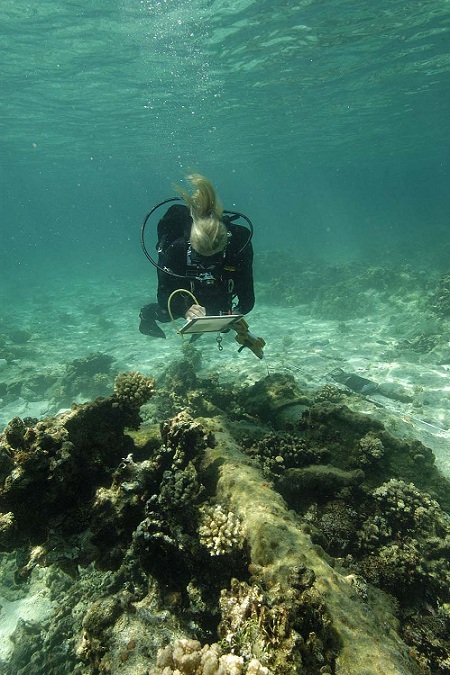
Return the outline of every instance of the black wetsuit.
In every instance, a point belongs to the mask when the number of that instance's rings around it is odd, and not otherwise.
[[[205,307],[207,315],[215,315],[231,311],[244,314],[248,313],[254,306],[254,294],[252,264],[253,260],[253,252],[249,237],[249,229],[233,223],[224,215],[223,221],[228,231],[228,241],[225,251],[212,256],[201,256],[192,249],[189,242],[192,219],[188,208],[180,203],[170,207],[158,224],[158,242],[157,249],[159,253],[158,266],[183,277],[177,277],[158,269],[158,303],[147,305],[142,308],[140,329],[142,333],[161,337],[165,337],[163,332],[154,321],[166,322],[170,320],[168,309],[168,299],[172,292],[182,288],[190,291],[195,297],[200,305]],[[173,298],[170,306],[174,318],[184,316],[187,310],[195,302],[189,294],[177,293]]]

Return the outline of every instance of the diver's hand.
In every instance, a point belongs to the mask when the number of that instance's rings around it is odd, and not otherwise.
[[[193,304],[187,311],[185,315],[186,320],[189,320],[195,318],[206,316],[206,309],[203,307],[199,305],[195,304]]]

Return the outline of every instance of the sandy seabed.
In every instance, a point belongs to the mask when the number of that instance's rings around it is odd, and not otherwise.
[[[252,333],[266,340],[265,358],[259,361],[247,348],[240,353],[233,332],[222,335],[220,351],[216,334],[205,334],[196,344],[202,355],[200,377],[217,372],[224,383],[251,384],[271,373],[287,372],[292,374],[300,387],[318,388],[326,384],[343,386],[333,379],[332,372],[338,369],[364,377],[381,386],[380,390],[351,401],[358,411],[377,416],[391,432],[406,438],[417,438],[434,451],[438,466],[445,475],[450,476],[450,454],[447,447],[450,434],[450,341],[447,354],[440,352],[420,353],[406,346],[408,336],[421,334],[426,328],[422,311],[412,301],[399,308],[398,303],[379,298],[374,290],[370,302],[372,310],[367,316],[348,320],[313,318],[308,303],[288,308],[258,302],[247,319]],[[43,418],[69,406],[71,401],[82,402],[108,393],[107,385],[83,383],[83,390],[76,391],[67,386],[58,389],[58,382],[71,379],[70,364],[96,354],[108,355],[111,359],[110,374],[134,369],[158,379],[171,362],[180,357],[183,341],[172,324],[163,325],[167,340],[142,336],[138,330],[140,306],[154,299],[154,290],[146,290],[146,283],[109,279],[80,281],[64,288],[57,284],[34,288],[32,293],[22,291],[13,300],[5,291],[3,317],[0,322],[0,426],[5,426],[14,416]]]

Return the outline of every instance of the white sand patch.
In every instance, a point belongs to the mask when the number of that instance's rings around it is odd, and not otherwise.
[[[43,575],[37,570],[33,573],[31,583],[29,587],[29,593],[23,598],[13,601],[9,601],[2,597],[0,588],[0,660],[7,661],[11,653],[14,646],[10,638],[17,626],[19,620],[32,623],[39,623],[50,615],[53,608],[53,604],[49,598],[48,590],[43,580]]]

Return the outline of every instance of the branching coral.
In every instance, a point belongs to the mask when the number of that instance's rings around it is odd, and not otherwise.
[[[364,521],[358,536],[360,551],[362,555],[357,567],[368,580],[391,592],[405,604],[416,601],[428,593],[432,593],[447,603],[450,598],[450,568],[447,557],[450,544],[450,528],[445,515],[441,510],[439,504],[426,493],[420,491],[412,484],[396,479],[390,479],[372,492],[375,507],[373,514]]]
[[[384,447],[382,441],[374,434],[369,432],[361,438],[359,443],[360,459],[361,466],[377,464],[385,454]]]
[[[381,510],[387,518],[392,531],[393,535],[405,536],[406,534],[421,533],[434,534],[437,526],[440,530],[439,535],[445,529],[442,512],[438,503],[430,497],[430,495],[417,489],[415,485],[411,483],[407,484],[403,481],[398,479],[391,479],[378,488],[374,490],[372,494]]]
[[[222,555],[242,547],[244,539],[244,535],[241,523],[239,519],[232,511],[225,512],[221,505],[203,507],[199,529],[200,542],[208,549],[211,555]]]

